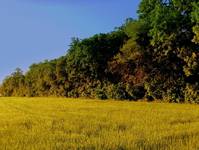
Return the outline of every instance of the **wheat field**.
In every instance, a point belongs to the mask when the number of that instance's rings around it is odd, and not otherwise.
[[[181,104],[149,103],[145,102],[109,101],[104,101],[80,99],[48,98],[0,98],[0,149],[17,150],[66,150],[70,149],[99,150],[124,150],[128,149],[133,150],[170,150],[184,150],[199,149],[199,105]]]

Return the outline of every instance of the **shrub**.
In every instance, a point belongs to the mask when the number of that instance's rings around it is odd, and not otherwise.
[[[185,90],[184,89],[185,102],[192,103],[199,103],[199,94],[198,83],[194,84],[196,85],[187,84]]]
[[[126,93],[126,89],[123,83],[120,83],[113,85],[113,87],[111,92],[113,93],[111,94],[113,99],[119,99],[120,100],[129,99],[129,96],[127,92]]]
[[[104,89],[97,89],[96,92],[96,98],[103,100],[108,99],[108,98]]]
[[[146,91],[142,85],[134,85],[136,86],[131,85],[127,85],[126,89],[130,97],[128,97],[132,100],[137,100],[142,99],[145,95]]]
[[[161,83],[157,82],[159,81],[154,80],[150,82],[146,82],[144,85],[144,89],[146,90],[146,97],[149,98],[151,99],[149,100],[158,99],[162,99],[163,91]]]
[[[179,103],[184,101],[184,98],[183,89],[184,88],[175,86],[169,89],[166,89],[168,90],[164,93],[163,97],[163,101],[172,102]]]

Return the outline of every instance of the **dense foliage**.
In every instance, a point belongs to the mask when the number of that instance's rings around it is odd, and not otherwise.
[[[29,71],[24,74],[18,69],[4,80],[1,86],[1,94],[4,96],[52,96],[75,97],[85,97],[105,99],[109,98],[114,99],[120,99],[137,100],[145,97],[150,100],[159,99],[171,102],[194,102],[199,103],[199,24],[199,4],[198,0],[142,0],[139,7],[137,20],[127,19],[125,23],[114,31],[106,34],[99,34],[89,38],[81,40],[77,38],[72,39],[70,47],[66,55],[54,60],[44,62],[30,66]]]

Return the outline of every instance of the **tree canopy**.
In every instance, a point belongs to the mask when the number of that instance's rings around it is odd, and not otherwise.
[[[86,39],[73,38],[70,47],[65,56],[52,60],[31,65],[28,71],[25,73],[18,69],[4,80],[0,89],[3,96],[53,96],[76,97],[85,97],[105,99],[109,98],[114,99],[121,99],[136,100],[144,98],[151,100],[158,99],[170,102],[190,102],[199,103],[199,24],[199,0],[142,0],[138,10],[138,19],[126,19],[126,22],[120,27],[109,33],[103,34],[98,34]]]

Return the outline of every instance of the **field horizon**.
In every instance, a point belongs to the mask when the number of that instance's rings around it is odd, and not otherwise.
[[[199,25],[199,0],[107,0],[96,1],[88,0],[82,1],[62,0],[1,0],[0,5],[1,16],[0,35],[1,42],[0,47],[1,51],[0,92],[0,150],[135,150],[199,150]]]

